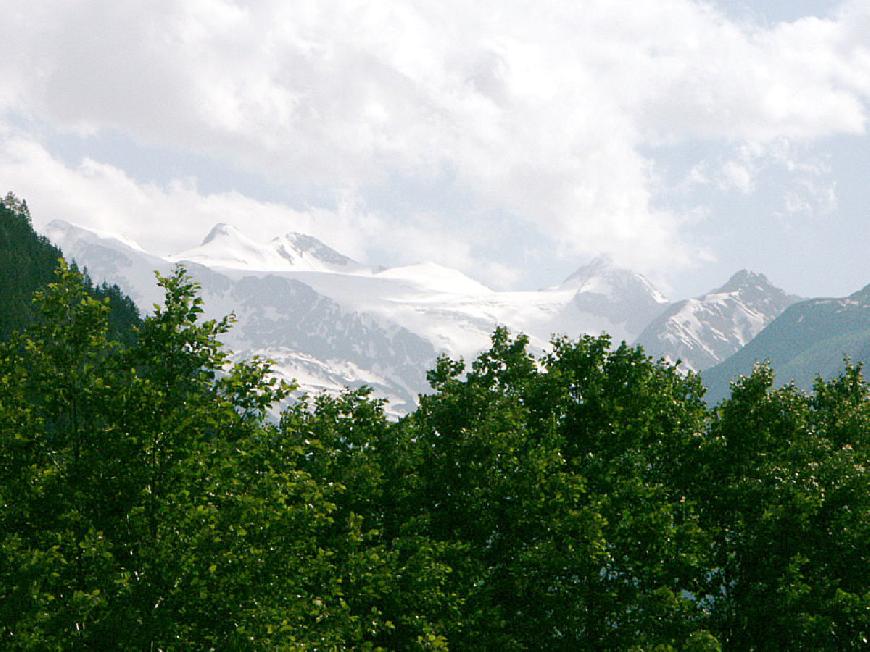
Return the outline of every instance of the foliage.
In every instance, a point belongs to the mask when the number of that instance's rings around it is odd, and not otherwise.
[[[197,286],[182,269],[159,279],[166,301],[127,337],[114,336],[111,305],[95,297],[80,273],[61,263],[52,282],[36,294],[30,318],[0,346],[0,634],[5,649],[556,649],[696,650],[745,649],[860,649],[870,633],[870,510],[867,491],[870,392],[858,366],[806,393],[791,387],[774,389],[773,372],[762,366],[735,384],[730,398],[710,412],[699,381],[624,344],[614,349],[606,336],[555,340],[549,353],[536,359],[525,338],[497,329],[490,349],[469,364],[441,357],[428,376],[433,390],[408,417],[393,423],[366,389],[289,401],[291,388],[273,379],[267,360],[233,360],[220,342],[233,320],[204,320]]]
[[[772,370],[764,365],[732,385],[732,396],[717,409],[704,442],[700,465],[707,478],[697,486],[697,494],[707,505],[704,525],[715,539],[709,578],[713,626],[733,649],[856,649],[866,647],[870,633],[870,503],[867,490],[870,449],[870,404],[868,388],[859,368],[847,365],[843,374],[829,382],[817,380],[814,395],[804,394],[791,385],[774,391]]]

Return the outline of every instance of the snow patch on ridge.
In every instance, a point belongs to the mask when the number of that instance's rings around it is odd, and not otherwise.
[[[790,305],[799,299],[771,285],[764,275],[746,270],[739,270],[721,287],[700,297],[683,300],[673,305],[647,326],[635,342],[642,345],[648,354],[674,362],[679,359],[686,370],[700,371],[716,365],[744,346]]]
[[[393,410],[411,410],[418,393],[427,390],[425,371],[432,366],[438,353],[470,359],[489,346],[491,332],[500,324],[528,335],[533,351],[544,351],[554,333],[571,337],[608,332],[615,342],[633,339],[650,319],[662,310],[665,299],[643,276],[617,267],[603,259],[581,268],[561,285],[540,291],[508,292],[494,290],[457,270],[431,262],[377,270],[363,266],[304,233],[288,233],[260,243],[229,224],[216,224],[197,247],[162,259],[81,230],[55,233],[59,247],[88,267],[96,281],[117,282],[146,313],[163,294],[155,285],[152,270],[168,271],[175,261],[186,261],[189,271],[202,285],[207,318],[235,312],[239,320],[225,341],[240,357],[259,352],[277,361],[276,372],[288,379],[296,377],[305,391],[335,391],[339,387],[367,384],[393,402]]]
[[[351,272],[362,271],[365,267],[337,252],[312,236],[293,232],[276,237],[265,244],[251,239],[234,226],[219,222],[210,230],[199,246],[168,256],[169,261],[191,261],[207,267],[251,271],[336,271]]]
[[[484,295],[494,293],[490,288],[458,271],[432,262],[426,262],[418,264],[391,268],[378,272],[375,277],[404,281],[425,291],[432,291],[449,294]]]

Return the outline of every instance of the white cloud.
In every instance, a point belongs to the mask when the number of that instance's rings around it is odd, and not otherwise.
[[[799,142],[834,134],[864,132],[870,98],[870,8],[865,1],[849,3],[832,19],[807,18],[770,27],[733,22],[707,4],[685,0],[561,2],[337,2],[313,0],[238,3],[227,0],[42,2],[0,2],[5,34],[0,46],[0,107],[56,128],[84,133],[114,128],[141,142],[185,149],[238,164],[275,182],[305,183],[354,197],[396,175],[427,180],[447,169],[475,209],[499,211],[530,223],[553,240],[565,257],[607,251],[619,261],[642,268],[690,264],[699,251],[681,232],[685,219],[656,204],[651,161],[640,152],[643,145],[704,140],[754,144],[765,152],[783,139]],[[201,196],[190,183],[161,188],[136,183],[121,172],[89,161],[78,168],[56,171],[80,192],[89,192],[93,219],[111,223],[126,215],[124,228],[172,245],[202,228],[200,222],[256,217],[265,227],[302,218],[299,212],[230,194]],[[446,222],[380,214],[372,207],[344,212],[350,249],[365,250],[358,238],[377,237],[374,226],[401,230],[409,252],[497,272],[499,261],[474,262],[473,248]],[[718,181],[747,194],[754,189],[756,169],[737,158],[718,171]],[[177,216],[173,229],[146,235],[154,215]],[[121,194],[131,205],[96,197],[97,189]]]
[[[802,147],[786,139],[779,139],[763,145],[759,143],[746,143],[738,147],[722,160],[708,160],[691,168],[679,186],[681,190],[714,184],[718,190],[727,193],[736,191],[746,196],[756,191],[764,177],[780,177],[778,183],[773,183],[768,180],[766,185],[778,188],[781,199],[781,208],[776,214],[780,217],[799,215],[810,216],[825,216],[834,212],[838,205],[836,186],[829,163],[824,156],[806,154]]]
[[[18,137],[0,138],[0,177],[20,195],[29,199],[36,226],[40,227],[53,219],[64,219],[88,228],[117,234],[136,242],[149,251],[162,255],[190,247],[217,222],[228,222],[255,237],[265,239],[287,231],[298,230],[319,235],[325,240],[356,254],[362,251],[360,242],[353,237],[356,231],[342,227],[349,222],[365,223],[366,215],[348,215],[344,210],[299,212],[281,205],[253,200],[237,193],[201,194],[192,180],[178,180],[166,186],[138,182],[116,167],[85,158],[78,166],[68,166],[32,141]]]
[[[728,190],[733,188],[746,195],[753,190],[755,186],[752,172],[748,166],[733,160],[729,160],[723,165],[721,170],[722,176],[720,183],[720,188]]]
[[[116,167],[86,159],[76,166],[66,165],[33,141],[6,134],[0,128],[0,177],[21,196],[28,198],[36,227],[40,229],[53,219],[62,219],[99,232],[110,234],[158,255],[174,253],[194,246],[218,221],[232,224],[251,237],[264,242],[281,233],[299,231],[314,235],[343,253],[374,265],[381,262],[372,256],[372,244],[385,239],[397,248],[392,263],[409,264],[423,260],[434,260],[472,274],[495,287],[507,288],[519,278],[518,270],[496,262],[478,260],[468,235],[431,227],[434,215],[403,216],[401,220],[369,211],[352,196],[345,197],[334,210],[313,209],[298,211],[279,204],[257,201],[234,192],[201,193],[193,180],[177,180],[165,186],[138,182]]]
[[[805,177],[786,190],[783,199],[783,210],[785,215],[802,215],[808,217],[826,217],[835,211],[838,205],[838,199],[836,191],[836,182],[821,182],[809,177]]]

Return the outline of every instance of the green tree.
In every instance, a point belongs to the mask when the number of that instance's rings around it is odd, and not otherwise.
[[[705,539],[698,523],[697,507],[679,482],[696,434],[704,430],[706,413],[697,378],[681,376],[674,368],[652,362],[637,350],[624,346],[612,351],[607,337],[555,341],[552,353],[538,363],[527,351],[527,339],[496,330],[491,350],[481,355],[466,373],[465,365],[442,358],[430,378],[435,394],[421,398],[420,408],[402,424],[406,439],[417,444],[416,467],[408,482],[422,514],[417,518],[432,539],[448,541],[463,554],[451,559],[458,591],[464,598],[462,625],[448,635],[451,645],[488,647],[619,648],[681,645],[703,622],[702,609],[690,597],[703,576]]]
[[[0,640],[7,649],[515,649],[721,650],[726,649],[862,649],[870,631],[870,501],[867,490],[870,391],[859,367],[849,366],[833,381],[818,380],[811,395],[790,387],[774,390],[772,370],[763,366],[733,385],[731,397],[709,413],[698,379],[624,344],[614,349],[606,336],[556,340],[540,359],[529,353],[527,338],[496,329],[490,348],[468,365],[442,356],[428,376],[433,390],[407,418],[392,423],[367,388],[288,402],[292,387],[275,379],[268,360],[235,358],[220,344],[233,319],[205,320],[197,285],[182,268],[159,280],[166,300],[126,337],[114,337],[114,298],[61,261],[53,282],[37,293],[29,318],[0,345]]]
[[[179,267],[172,276],[157,278],[167,295],[164,304],[145,320],[127,357],[131,369],[122,424],[137,445],[133,475],[139,498],[129,514],[131,568],[128,577],[131,587],[130,612],[138,626],[128,642],[132,648],[202,647],[252,647],[329,640],[331,618],[320,588],[329,585],[329,557],[318,545],[317,532],[331,521],[329,495],[293,464],[297,456],[288,441],[265,418],[271,406],[285,398],[290,388],[270,377],[269,364],[259,359],[231,364],[220,340],[233,319],[203,320],[198,285]]]
[[[117,378],[116,345],[108,339],[108,304],[91,297],[81,275],[61,263],[54,282],[35,296],[35,324],[4,347],[2,380],[7,416],[2,430],[4,458],[2,485],[3,497],[4,637],[13,647],[53,649],[92,646],[98,623],[106,617],[109,601],[116,590],[113,572],[117,564],[114,550],[105,533],[113,520],[118,493],[124,490],[118,463],[125,447],[112,421],[112,394]]]
[[[714,533],[714,556],[709,576],[711,583],[708,593],[714,625],[725,644],[736,649],[857,649],[865,647],[870,629],[870,593],[868,481],[868,435],[870,431],[868,389],[859,369],[848,367],[841,376],[829,382],[818,380],[812,397],[791,386],[774,391],[772,369],[759,365],[752,374],[732,384],[732,394],[718,409],[704,447],[702,463],[707,471],[696,490],[704,502],[706,526]]]
[[[445,632],[459,620],[461,597],[452,590],[450,558],[455,554],[447,543],[431,540],[417,522],[418,508],[403,489],[415,450],[403,440],[396,425],[389,423],[383,413],[383,401],[372,399],[367,388],[332,397],[324,395],[298,403],[283,413],[280,428],[299,450],[298,465],[322,486],[334,489],[332,496],[336,507],[331,526],[320,534],[323,548],[330,551],[333,567],[333,594],[347,610],[339,624],[346,645],[383,649],[440,649],[446,645]]]
[[[182,270],[160,281],[166,290],[166,303],[143,323],[133,346],[125,347],[108,339],[108,302],[94,299],[81,275],[61,264],[56,281],[36,297],[37,321],[0,348],[0,436],[2,445],[0,571],[3,580],[0,629],[5,647],[23,649],[162,649],[269,648],[349,640],[336,621],[345,608],[331,593],[334,573],[329,552],[319,546],[333,509],[326,492],[294,464],[299,455],[266,415],[272,404],[285,398],[289,388],[271,378],[269,364],[257,359],[230,365],[219,341],[230,320],[203,321],[196,286]]]

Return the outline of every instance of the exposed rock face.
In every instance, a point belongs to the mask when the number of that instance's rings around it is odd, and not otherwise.
[[[702,296],[677,302],[668,308],[648,325],[636,340],[651,356],[667,358],[672,361],[680,360],[685,368],[698,371],[711,367],[726,359],[744,346],[790,305],[799,299],[770,284],[763,274],[742,270],[732,276],[725,285]]]
[[[843,368],[844,358],[848,357],[852,363],[870,363],[870,284],[846,298],[820,298],[803,301],[790,306],[745,347],[723,362],[703,373],[702,378],[708,389],[708,401],[715,403],[728,395],[730,381],[738,376],[750,373],[755,362],[769,361],[776,373],[777,386],[794,381],[802,389],[810,389],[816,377],[830,378]]]

